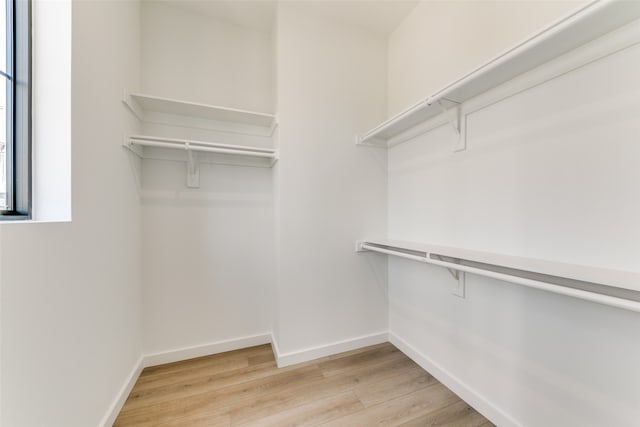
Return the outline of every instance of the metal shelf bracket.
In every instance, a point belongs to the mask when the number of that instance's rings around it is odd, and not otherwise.
[[[196,157],[193,152],[189,143],[185,143],[185,148],[187,151],[187,188],[200,188],[200,183],[199,164]]]
[[[466,273],[458,270],[457,275],[457,280],[456,287],[453,289],[452,294],[461,298],[465,298],[466,296]]]
[[[382,139],[378,138],[368,138],[367,142],[364,142],[364,138],[360,135],[356,134],[354,140],[355,138],[355,145],[360,146],[365,146],[377,148],[386,148],[387,146],[386,141]]]
[[[463,151],[466,149],[466,116],[463,116],[461,110],[461,103],[444,98],[436,100],[436,104],[441,108],[443,114],[457,135],[457,139],[454,144],[453,150],[454,152]],[[456,104],[454,107],[448,108],[443,104],[443,100]],[[450,111],[453,110],[453,113]]]
[[[457,134],[460,135],[460,121],[459,108],[460,107],[456,106],[456,115],[454,119],[447,108],[443,105],[442,99],[438,99],[436,102],[442,111],[445,117],[447,118],[448,122]]]
[[[466,292],[465,272],[451,268],[445,267],[453,278],[455,279],[455,283],[452,292],[453,295],[463,298],[465,298]],[[440,261],[445,261],[440,255],[434,254],[428,254],[427,257],[432,256]],[[454,261],[454,263],[458,263]]]

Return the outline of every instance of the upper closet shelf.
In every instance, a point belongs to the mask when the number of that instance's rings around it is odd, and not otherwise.
[[[242,127],[254,127],[260,129],[270,136],[277,125],[276,115],[272,114],[191,102],[136,93],[129,93],[125,92],[123,101],[140,120],[147,121],[166,121],[167,115],[181,117],[187,119],[223,123],[228,126],[238,125]]]
[[[593,2],[571,15],[561,20],[474,70],[463,77],[453,82],[426,99],[416,104],[356,138],[357,144],[388,146],[390,140],[417,125],[488,90],[498,86],[565,53],[620,27],[640,17],[640,1],[603,1]]]

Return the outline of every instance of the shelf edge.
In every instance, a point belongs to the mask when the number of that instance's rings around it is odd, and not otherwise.
[[[607,24],[603,31],[598,30],[595,35],[582,37],[577,41],[572,42],[570,46],[562,52],[555,54],[535,63],[530,69],[535,68],[549,61],[583,45],[601,37],[640,18],[640,2],[626,6],[621,2],[596,0],[580,7],[508,49],[437,91],[432,95],[393,116],[372,129],[364,133],[360,138],[361,143],[374,139],[380,139],[386,142],[415,126],[409,125],[392,135],[382,137],[378,136],[395,125],[429,107],[438,100],[446,99],[457,91],[462,90],[472,85],[473,81],[483,77],[511,63],[515,63],[518,59],[537,47],[541,43],[549,42],[555,36],[561,36],[573,27],[591,19],[601,13],[610,13],[610,9],[625,7],[632,7],[634,13],[625,16],[612,24]],[[465,98],[456,99],[452,101],[463,103],[476,96],[510,80],[527,71],[523,71],[512,75],[495,85],[481,88]],[[428,120],[438,114],[434,114],[420,121]]]

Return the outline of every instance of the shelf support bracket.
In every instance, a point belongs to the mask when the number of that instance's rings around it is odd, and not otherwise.
[[[455,121],[451,116],[451,114],[450,114],[448,109],[443,105],[442,100],[443,99],[438,99],[436,102],[442,111],[444,115],[448,122],[457,134],[460,135],[460,128],[459,123],[460,125],[459,114],[459,109],[456,105],[456,109],[458,113],[456,116]]]
[[[142,180],[140,168],[142,166],[131,160],[131,156],[127,157],[129,157],[129,161],[134,177],[138,194],[141,194],[142,186]],[[142,159],[141,151],[139,151],[140,147],[136,148],[131,142],[128,136],[126,134],[124,137],[123,146],[129,153],[136,156],[140,159]]]
[[[387,141],[384,140],[379,138],[368,138],[366,143],[364,140],[363,136],[356,134],[355,137],[355,145],[360,146],[365,146],[377,148],[386,148],[387,146]]]
[[[448,122],[454,130],[457,136],[457,139],[452,150],[455,152],[466,150],[466,126],[464,125],[465,121],[462,116],[460,104],[454,101],[446,99],[445,100],[456,104],[455,107],[448,109],[443,104],[442,99],[438,99],[436,102],[442,111]],[[454,110],[455,118],[452,118],[450,110]]]
[[[200,182],[199,165],[191,147],[189,143],[185,143],[185,148],[187,151],[187,188],[200,188]]]
[[[458,270],[457,275],[458,275],[456,287],[452,292],[452,294],[461,298],[465,298],[466,296],[466,283],[465,279],[466,277],[466,273]]]
[[[454,286],[452,290],[452,294],[461,298],[465,298],[466,294],[466,289],[465,272],[453,269],[454,268],[446,268],[450,274],[456,281]],[[427,257],[432,256],[436,259],[440,261],[444,261],[440,255],[434,254],[428,254]]]

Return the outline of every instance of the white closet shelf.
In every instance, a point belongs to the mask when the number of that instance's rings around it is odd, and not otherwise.
[[[443,108],[447,109],[462,103],[516,77],[592,40],[604,35],[640,17],[640,1],[594,1],[571,15],[557,22],[438,91],[431,96],[389,119],[362,135],[356,137],[356,144],[387,146],[389,140],[425,121],[442,113]]]
[[[277,161],[277,152],[273,149],[244,146],[182,139],[168,138],[144,135],[133,135],[126,138],[125,146],[133,151],[142,157],[145,156],[134,149],[133,146],[151,147],[180,150],[184,151],[205,152],[250,157],[256,157],[268,159],[272,161],[271,165]]]
[[[273,129],[276,125],[276,116],[273,114],[238,109],[227,107],[210,105],[155,96],[137,93],[129,93],[125,92],[124,102],[140,119],[144,119],[145,114],[150,113],[161,113],[202,119],[263,127],[269,129]]]
[[[356,242],[356,251],[372,251],[436,265],[454,270],[475,274],[569,296],[629,310],[640,312],[640,273],[587,266],[530,258],[506,255],[406,241],[383,239],[371,239]],[[540,274],[546,277],[549,281],[539,279]],[[582,282],[586,287],[579,286]]]

